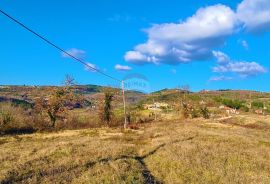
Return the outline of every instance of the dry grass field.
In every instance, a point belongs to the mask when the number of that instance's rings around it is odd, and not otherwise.
[[[157,122],[143,125],[139,130],[123,130],[119,128],[105,128],[78,130],[68,130],[55,133],[38,133],[26,135],[6,136],[0,137],[0,183],[171,183],[266,183],[270,183],[270,118],[257,116],[241,116],[221,121],[200,119],[169,122]]]

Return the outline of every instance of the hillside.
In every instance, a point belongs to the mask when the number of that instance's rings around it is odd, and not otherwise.
[[[103,128],[67,131],[63,131],[55,133],[37,133],[30,135],[8,136],[0,137],[0,183],[270,183],[270,133],[270,119],[242,116],[241,120],[235,119],[231,121],[192,120],[169,122],[158,122],[142,125],[139,130],[128,130]],[[259,127],[260,123],[264,121],[264,128]],[[254,126],[245,126],[245,124]]]
[[[33,102],[34,99],[40,96],[46,96],[51,89],[56,88],[60,88],[60,86],[18,86],[6,85],[4,86],[0,86],[0,102],[7,101],[21,100],[25,100],[27,104],[27,102]],[[91,99],[95,98],[96,99],[100,99],[102,95],[105,91],[112,91],[115,96],[119,96],[123,95],[121,89],[113,88],[104,86],[92,85],[76,85],[71,88],[75,93],[81,94],[87,98]],[[126,94],[127,102],[134,103],[139,101],[144,95],[143,93],[135,91],[127,91]],[[121,101],[121,97],[117,98]]]
[[[123,130],[124,114],[121,89],[91,85],[66,88],[53,86],[34,87],[22,86],[5,86],[0,89],[0,183],[125,183],[248,183],[270,183],[270,94],[253,91],[229,90],[191,92],[174,89],[166,89],[148,94],[132,91],[126,92],[127,101],[126,106],[128,128]],[[106,122],[104,118],[105,107],[109,107],[108,113],[110,120]],[[54,122],[51,117],[51,113],[60,109]],[[106,98],[112,94],[110,103],[106,105]],[[73,98],[78,100],[72,106]],[[38,102],[40,98],[45,100]]]

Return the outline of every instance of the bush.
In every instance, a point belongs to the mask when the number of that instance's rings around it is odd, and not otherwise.
[[[249,108],[247,106],[243,105],[240,109],[245,112],[249,112]]]
[[[182,112],[181,110],[182,115],[184,118],[188,118],[189,116],[189,109],[187,104],[183,102],[182,105]]]
[[[2,127],[9,124],[10,123],[14,120],[14,118],[11,113],[11,112],[4,111],[2,108],[0,111],[0,127]]]
[[[143,102],[141,101],[137,103],[136,108],[139,110],[144,110]]]
[[[78,115],[78,111],[72,112],[74,111],[70,111],[67,115],[65,120],[60,123],[57,124],[56,129],[62,129],[60,130],[69,129],[78,129],[91,128],[95,128],[100,127],[99,119],[98,115],[86,112],[80,112],[80,115]]]
[[[199,95],[195,94],[193,95],[189,95],[189,97],[188,98],[193,101],[197,101],[197,102],[201,100],[201,97]]]
[[[26,111],[21,107],[16,107],[10,104],[2,103],[4,104],[0,104],[0,134],[17,134],[28,133],[32,133],[37,130],[36,129],[34,126],[35,125],[33,119],[33,117],[26,113],[29,113]]]
[[[191,112],[191,117],[194,118],[198,118],[199,117],[199,113],[197,109],[192,109]]]
[[[260,108],[264,108],[264,106],[263,102],[255,101],[253,101],[251,105],[253,106],[251,107]]]
[[[231,108],[239,110],[243,105],[243,102],[238,100],[225,99],[221,99],[223,100],[221,101],[223,105],[224,105]]]
[[[208,119],[210,118],[210,114],[208,108],[207,107],[203,107],[199,110],[201,110],[201,115],[202,113],[203,118]]]
[[[12,99],[11,101],[12,105],[17,106],[19,106],[26,110],[28,109],[32,109],[33,108],[33,104],[30,103],[24,100],[16,99]]]

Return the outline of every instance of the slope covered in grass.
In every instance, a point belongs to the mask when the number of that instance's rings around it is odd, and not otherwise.
[[[82,130],[66,131],[55,133],[38,133],[29,135],[11,136],[0,137],[0,183],[107,183],[270,183],[270,134],[269,129],[255,128],[258,126],[248,127],[240,126],[239,120],[235,119],[225,122],[198,119],[180,122],[158,122],[146,125],[138,130],[127,130],[103,128]],[[270,123],[266,119],[264,126],[270,127]],[[261,122],[257,120],[254,124]]]

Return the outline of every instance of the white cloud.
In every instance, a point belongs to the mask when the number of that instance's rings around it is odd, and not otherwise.
[[[224,52],[217,51],[213,51],[214,58],[215,57],[216,57],[218,64],[221,65],[227,64],[231,61],[230,60],[229,56],[223,53]]]
[[[255,32],[259,32],[267,30],[270,30],[270,1],[268,0],[244,0],[238,5],[237,10],[237,16],[240,21],[243,22],[244,26],[248,31]]]
[[[158,59],[154,56],[149,56],[145,55],[138,51],[130,51],[126,53],[124,57],[125,60],[130,62],[131,63],[140,64],[144,64],[148,62],[149,63],[153,63],[157,64]]]
[[[212,82],[217,81],[224,81],[233,80],[233,77],[219,76],[214,76],[215,77],[212,77],[208,80],[210,81],[214,81]]]
[[[176,64],[188,62],[195,60],[201,61],[202,60],[206,60],[212,57],[212,50],[223,45],[224,45],[225,38],[234,33],[237,22],[235,14],[229,7],[222,5],[215,5],[199,9],[193,16],[188,18],[186,21],[178,23],[169,23],[153,25],[152,27],[146,30],[148,37],[148,41],[145,43],[137,45],[133,51],[126,52],[125,59],[126,61],[139,64],[148,63],[155,63]]]
[[[95,65],[91,63],[87,63],[87,66],[85,66],[85,70],[87,71],[96,72],[97,69],[98,71],[98,67]]]
[[[116,66],[115,64],[115,69],[119,71],[128,71],[132,70],[132,68],[128,66],[125,66],[117,64]]]
[[[68,50],[66,50],[66,52],[75,57],[79,59],[85,59],[86,55],[86,52],[83,50],[81,50],[76,48],[72,48]],[[95,71],[100,69],[95,65],[91,63],[85,63],[88,65],[83,68],[87,71],[95,72],[97,72]],[[70,56],[63,52],[61,54],[63,58],[70,58]]]
[[[215,72],[224,73],[229,72],[233,72],[238,74],[243,77],[245,77],[257,75],[266,72],[266,69],[259,64],[255,62],[247,62],[244,61],[240,62],[231,62],[226,65],[214,67],[213,70]]]
[[[239,40],[239,42],[242,46],[244,48],[247,50],[249,49],[249,45],[247,41],[245,40]]]
[[[188,18],[185,22],[182,22],[178,24],[170,23],[165,24],[155,25],[147,31],[149,34],[150,39],[157,40],[163,40],[165,41],[170,40],[172,41],[176,39],[180,41],[187,42],[197,40],[202,40],[208,38],[219,37],[223,35],[226,36],[233,33],[236,19],[235,20],[235,15],[233,11],[228,7],[224,5],[218,4],[220,5],[209,6],[205,8],[200,8],[193,16]]]
[[[67,53],[77,58],[82,59],[86,57],[86,52],[83,50],[81,50],[76,48],[73,48],[66,50]],[[64,58],[70,58],[70,56],[63,52],[62,51],[61,56]]]
[[[222,73],[235,73],[243,77],[255,76],[259,74],[266,73],[267,71],[268,70],[256,62],[237,61],[234,61],[230,59],[227,55],[221,52],[217,52],[219,53],[219,55],[215,55],[218,61],[218,66],[217,66],[213,68],[213,72]],[[225,63],[219,63],[220,55],[225,55],[227,58],[227,62]]]
[[[187,63],[194,61],[203,61],[213,58],[214,54],[219,54],[212,51],[225,45],[226,39],[230,36],[241,31],[246,30],[252,32],[265,31],[270,30],[270,0],[244,0],[237,6],[237,10],[233,10],[229,7],[221,4],[200,8],[194,15],[179,23],[172,23],[156,24],[145,30],[148,37],[147,41],[134,47],[132,51],[125,52],[125,60],[136,64],[158,63],[171,64]],[[247,41],[243,40],[239,43],[247,50],[249,46]],[[224,57],[220,62],[227,61]]]

